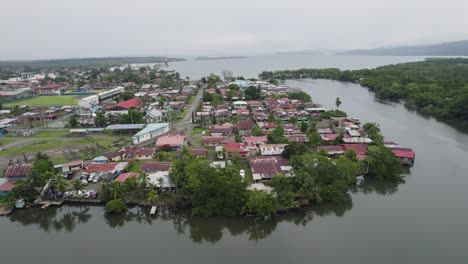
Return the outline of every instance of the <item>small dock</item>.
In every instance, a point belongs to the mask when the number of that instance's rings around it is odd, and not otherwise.
[[[43,206],[41,208],[45,209],[46,208],[52,205],[54,206],[58,206],[62,205],[64,201],[62,200],[53,201],[47,200],[43,200],[38,203],[38,204]]]
[[[155,215],[157,210],[157,206],[152,206],[150,211],[150,215]]]
[[[0,216],[4,216],[7,215],[12,212],[13,208],[12,210],[12,207],[2,206],[0,206]]]

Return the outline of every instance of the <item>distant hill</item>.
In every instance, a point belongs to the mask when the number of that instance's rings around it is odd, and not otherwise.
[[[352,50],[339,53],[337,54],[344,55],[369,55],[392,56],[468,56],[468,40],[461,41],[451,42],[429,45],[422,45],[387,48],[365,49],[357,50]]]
[[[64,66],[68,66],[83,65],[88,66],[111,65],[117,65],[139,63],[163,63],[167,59],[168,62],[179,61],[186,61],[182,58],[153,57],[103,57],[101,58],[77,58],[65,59],[43,60],[32,60],[10,61],[0,61],[0,66],[27,66],[32,68],[39,67],[49,68],[53,67]]]

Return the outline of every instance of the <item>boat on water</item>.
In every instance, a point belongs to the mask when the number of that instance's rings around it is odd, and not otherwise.
[[[26,204],[26,203],[24,199],[19,199],[17,200],[16,200],[15,204],[15,208],[20,209],[24,208]]]

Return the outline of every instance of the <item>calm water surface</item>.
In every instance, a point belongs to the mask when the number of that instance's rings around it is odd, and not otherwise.
[[[23,210],[0,219],[1,238],[0,243],[1,263],[27,263],[40,262],[85,263],[90,261],[97,263],[188,263],[311,263],[468,263],[468,191],[468,135],[463,128],[456,129],[433,119],[425,118],[399,104],[378,102],[368,90],[357,85],[325,80],[288,81],[288,85],[302,88],[311,94],[313,100],[320,102],[326,107],[334,107],[335,99],[338,95],[343,103],[340,108],[364,121],[379,122],[386,138],[415,149],[417,160],[404,184],[374,183],[365,183],[351,193],[351,200],[346,204],[338,206],[322,205],[291,214],[277,217],[268,222],[234,218],[201,218],[191,217],[188,211],[160,211],[156,218],[149,218],[144,210],[133,208],[128,214],[116,217],[106,218],[101,207],[71,207]]]

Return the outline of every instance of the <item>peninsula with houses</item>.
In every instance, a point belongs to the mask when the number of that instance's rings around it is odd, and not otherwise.
[[[176,72],[166,70],[167,65],[90,66],[84,69],[63,66],[34,73],[22,72],[1,74],[9,78],[0,81],[1,117],[0,121],[1,167],[0,190],[1,214],[28,207],[39,206],[45,209],[65,203],[103,203],[106,213],[124,213],[128,205],[147,206],[153,215],[159,207],[191,207],[193,215],[255,216],[267,219],[277,213],[319,203],[344,203],[349,199],[348,192],[358,181],[370,179],[403,182],[403,167],[413,167],[416,155],[412,149],[398,144],[395,139],[385,139],[377,123],[361,123],[359,118],[349,116],[340,107],[342,103],[337,94],[335,109],[326,109],[313,99],[313,95],[287,86],[274,79],[262,80],[224,77],[212,74],[198,81],[183,78]]]

